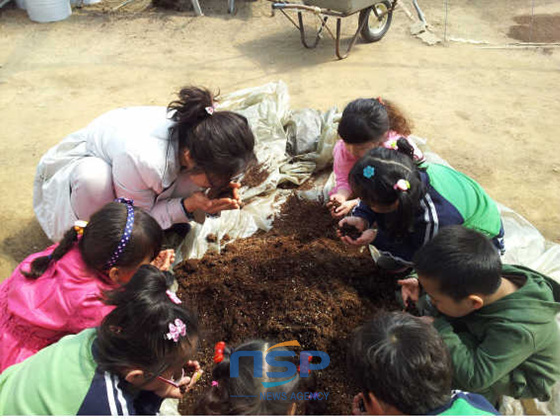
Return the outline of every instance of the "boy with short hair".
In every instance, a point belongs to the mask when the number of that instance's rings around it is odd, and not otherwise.
[[[501,264],[500,256],[490,241],[484,235],[461,226],[451,226],[443,229],[415,255],[414,262],[419,281],[433,304],[443,316],[437,316],[433,323],[449,349],[453,364],[453,385],[465,390],[480,393],[495,404],[500,396],[506,395],[516,398],[536,398],[542,401],[550,400],[550,389],[560,378],[560,334],[554,317],[560,310],[560,286],[553,280],[526,267]]]
[[[353,414],[391,415],[492,415],[500,414],[481,396],[457,391],[451,392],[451,384],[452,368],[448,352],[437,332],[432,326],[409,314],[395,312],[379,314],[372,320],[358,329],[354,336],[348,356],[348,369],[355,379],[362,392],[353,399]]]

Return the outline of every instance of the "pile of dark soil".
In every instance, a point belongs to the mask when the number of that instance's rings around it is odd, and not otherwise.
[[[517,24],[509,28],[508,36],[515,39],[525,42],[530,42],[549,43],[560,42],[560,14],[538,14],[533,16],[529,15],[524,15],[515,17],[514,20]]]
[[[251,339],[260,338],[276,343],[297,339],[304,349],[326,351],[331,359],[330,366],[317,374],[317,391],[330,393],[325,412],[331,414],[350,414],[352,398],[357,391],[352,385],[346,367],[347,346],[353,329],[362,324],[380,309],[393,310],[398,308],[394,296],[396,280],[377,272],[368,251],[362,253],[343,244],[336,236],[336,223],[321,203],[300,200],[292,196],[285,205],[272,230],[227,245],[220,255],[206,255],[202,260],[187,260],[176,269],[180,297],[197,311],[202,329],[200,362],[206,372],[199,384],[180,404],[181,414],[190,414],[198,395],[210,386],[211,379],[213,348],[216,342],[223,341],[234,346]]]

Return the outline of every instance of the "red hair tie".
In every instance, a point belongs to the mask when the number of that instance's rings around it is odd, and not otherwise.
[[[226,345],[225,342],[221,341],[217,343],[216,342],[214,356],[213,358],[214,362],[215,363],[217,364],[223,361],[224,357],[224,353]]]
[[[385,106],[385,104],[381,97],[378,97],[377,100],[379,103]]]
[[[308,363],[311,363],[313,356],[309,355],[308,358]],[[297,369],[298,375],[300,372],[300,367],[298,364]]]

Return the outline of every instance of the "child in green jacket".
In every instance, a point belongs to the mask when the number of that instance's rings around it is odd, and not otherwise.
[[[560,380],[560,334],[554,317],[560,310],[560,285],[553,280],[526,267],[501,264],[500,256],[489,239],[477,232],[460,226],[450,226],[443,229],[415,255],[414,262],[420,283],[441,315],[436,317],[433,323],[449,349],[454,367],[453,386],[467,391],[480,393],[494,403],[503,395],[519,398],[536,398],[542,401],[550,400],[550,391],[555,382]]]

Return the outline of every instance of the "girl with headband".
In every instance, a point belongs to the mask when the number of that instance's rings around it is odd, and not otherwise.
[[[379,97],[375,99],[357,99],[349,103],[345,108],[338,126],[338,133],[341,139],[336,143],[333,152],[333,169],[335,176],[335,186],[329,193],[330,199],[327,205],[333,217],[339,218],[345,216],[358,202],[351,189],[348,178],[352,166],[368,151],[376,147],[383,147],[395,149],[402,149],[412,152],[415,160],[420,161],[424,159],[422,152],[411,140],[406,139],[411,133],[412,124],[392,101]]]
[[[338,222],[341,228],[346,224],[353,226],[360,232],[358,238],[353,239],[349,236],[342,236],[342,241],[348,244],[360,246],[370,244],[376,248],[378,253],[373,252],[378,266],[386,271],[404,274],[411,270],[414,253],[435,236],[441,227],[452,225],[460,225],[477,230],[493,240],[496,250],[503,253],[504,249],[503,239],[504,233],[499,211],[496,204],[476,181],[449,167],[433,163],[418,165],[414,163],[411,153],[407,155],[398,151],[382,148],[377,148],[370,151],[355,164],[350,173],[350,181],[353,191],[360,200],[360,204],[353,210],[352,214]]]
[[[191,360],[198,341],[198,329],[195,317],[167,287],[173,282],[172,276],[146,264],[140,268],[129,282],[121,288],[108,294],[107,304],[116,308],[104,318],[99,328],[89,328],[76,335],[69,335],[22,362],[11,367],[0,375],[0,415],[156,415],[164,398],[181,398],[192,388],[203,373],[197,361]]]
[[[240,207],[239,184],[231,181],[243,173],[249,164],[255,160],[253,134],[245,117],[233,112],[221,111],[216,103],[217,98],[204,88],[187,87],[180,90],[178,99],[170,103],[168,107],[152,106],[120,108],[103,114],[85,128],[67,136],[61,143],[52,148],[41,158],[37,170],[34,189],[34,209],[39,222],[49,238],[56,242],[76,220],[88,220],[91,214],[116,197],[123,196],[134,200],[135,205],[145,210],[166,230],[173,227],[173,232],[187,235],[192,220],[202,221],[205,215]],[[225,188],[226,197],[221,194]]]
[[[10,366],[23,360],[66,335],[77,333],[86,328],[98,326],[103,318],[112,308],[101,301],[103,293],[114,289],[127,282],[141,265],[152,261],[162,269],[167,269],[174,258],[173,250],[160,251],[163,234],[157,222],[143,210],[133,207],[130,201],[120,199],[124,202],[109,203],[92,215],[89,223],[77,222],[75,226],[67,231],[60,243],[53,245],[38,253],[28,256],[14,271],[11,276],[0,284],[0,372]]]

